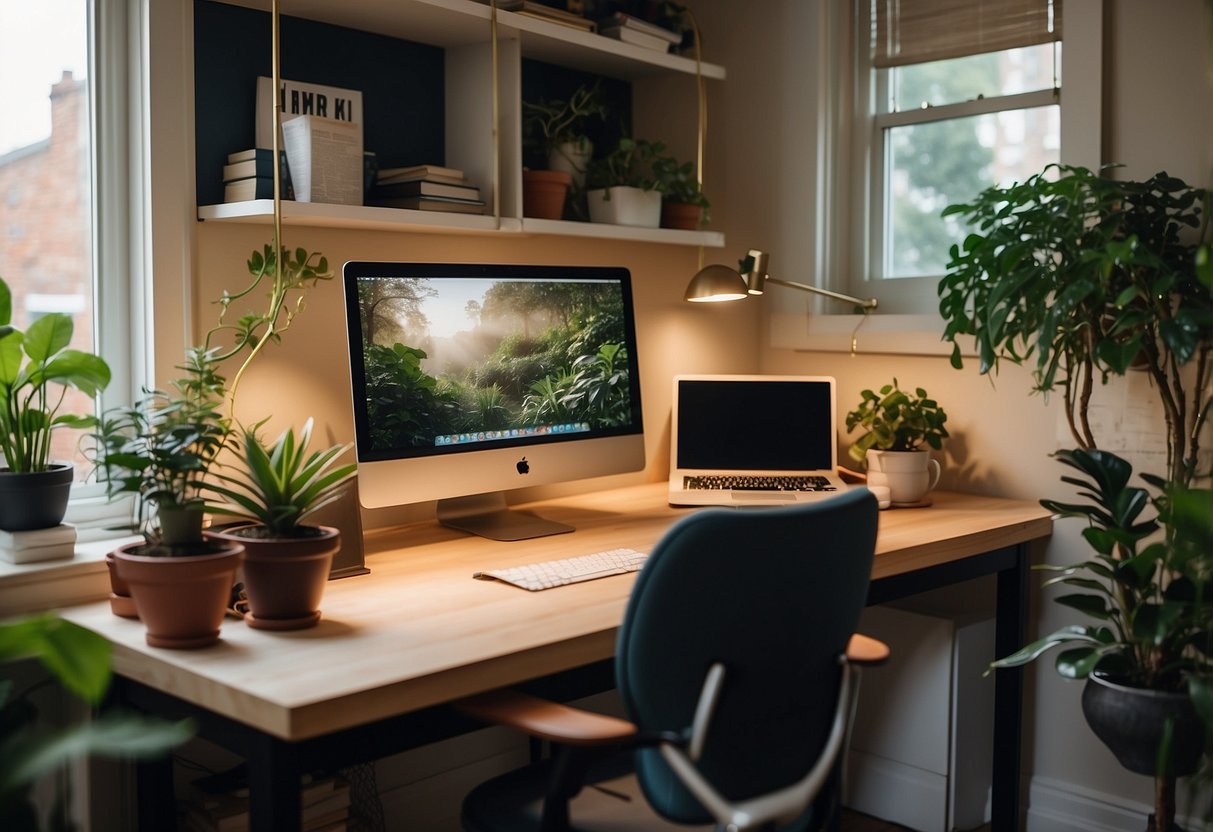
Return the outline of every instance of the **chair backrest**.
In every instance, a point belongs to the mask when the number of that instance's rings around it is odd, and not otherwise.
[[[822,502],[782,508],[701,510],[678,521],[656,545],[635,584],[619,635],[616,656],[617,684],[630,717],[643,732],[682,731],[690,727],[708,668],[714,663],[724,664],[725,677],[698,768],[729,800],[741,800],[767,793],[800,779],[817,759],[828,735],[842,673],[838,660],[855,630],[866,599],[878,524],[877,502],[866,489],[857,489]],[[671,820],[698,823],[711,819],[655,750],[639,751],[635,767],[643,790],[655,810]]]

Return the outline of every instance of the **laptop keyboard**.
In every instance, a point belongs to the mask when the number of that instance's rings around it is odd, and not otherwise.
[[[684,477],[684,488],[688,490],[730,490],[753,491],[794,491],[831,492],[837,490],[825,476],[716,476],[692,476]]]

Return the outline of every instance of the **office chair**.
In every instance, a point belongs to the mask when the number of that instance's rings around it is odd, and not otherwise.
[[[867,594],[877,528],[877,500],[864,488],[817,503],[769,509],[704,509],[681,519],[657,542],[635,584],[618,635],[615,672],[617,687],[630,720],[588,713],[513,691],[494,691],[456,703],[463,712],[486,721],[518,727],[553,743],[553,756],[479,785],[463,801],[463,826],[469,832],[686,828],[683,824],[715,824],[717,829],[820,829],[835,821],[842,754],[857,687],[858,665],[879,663],[889,655],[885,644],[854,634]]]

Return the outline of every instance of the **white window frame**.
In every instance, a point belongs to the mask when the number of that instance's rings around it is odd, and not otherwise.
[[[868,298],[873,293],[864,267],[871,248],[868,217],[874,178],[869,163],[872,128],[866,100],[862,100],[858,73],[867,71],[855,47],[857,22],[853,3],[820,2],[818,6],[817,47],[817,113],[820,140],[817,158],[817,273],[826,276],[825,287]],[[1103,0],[1066,0],[1064,45],[1062,51],[1061,162],[1096,169],[1101,165]],[[914,283],[924,312],[892,314],[879,308],[861,328],[857,347],[861,353],[949,356],[951,347],[939,340],[943,325],[935,301],[935,280],[927,278],[898,278]],[[772,320],[771,343],[796,349],[832,352],[848,352],[857,320],[853,314],[838,314],[837,304],[815,303],[807,324],[801,315],[782,315]]]

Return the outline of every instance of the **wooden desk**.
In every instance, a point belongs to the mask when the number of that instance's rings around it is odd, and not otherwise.
[[[64,616],[111,639],[118,699],[169,716],[195,712],[202,734],[245,756],[250,765],[253,829],[293,829],[299,826],[298,773],[323,764],[344,765],[444,738],[472,727],[442,704],[474,693],[543,678],[559,680],[570,697],[609,685],[615,637],[635,575],[618,576],[533,594],[497,582],[471,580],[473,572],[626,546],[648,550],[675,519],[692,510],[670,508],[666,503],[664,482],[549,501],[535,506],[541,515],[576,526],[574,533],[515,543],[482,540],[429,523],[367,535],[368,576],[330,582],[323,601],[323,621],[314,629],[290,633],[253,630],[234,620],[223,623],[221,644],[197,652],[148,648],[141,624],[112,616],[106,603],[70,608]],[[870,603],[879,603],[986,574],[998,573],[997,650],[999,656],[1019,647],[1024,638],[1028,543],[1051,534],[1051,516],[1037,504],[937,492],[931,509],[882,511]],[[993,808],[996,829],[1017,829],[1022,673],[1010,670],[997,675]],[[139,769],[143,795],[172,791],[163,766]],[[144,828],[156,828],[162,817],[142,817]]]

